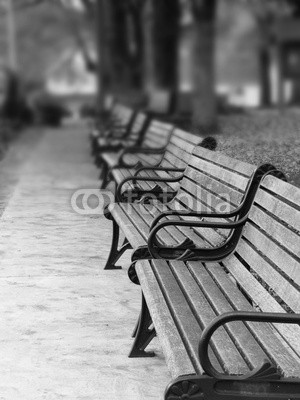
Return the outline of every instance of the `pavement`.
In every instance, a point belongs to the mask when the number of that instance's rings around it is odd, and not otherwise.
[[[131,334],[139,313],[140,303],[140,289],[129,281],[126,269],[130,257],[127,253],[121,261],[123,271],[104,271],[103,267],[110,247],[111,235],[111,223],[102,216],[93,214],[80,214],[75,211],[71,201],[76,190],[84,188],[98,189],[97,172],[90,159],[86,129],[81,126],[69,126],[58,130],[35,129],[25,132],[12,146],[0,166],[1,193],[0,198],[0,254],[1,258],[0,279],[0,316],[1,320],[0,337],[0,400],[125,400],[162,399],[164,390],[170,379],[158,340],[154,339],[149,349],[156,351],[157,357],[142,359],[131,359],[127,357],[132,343]]]

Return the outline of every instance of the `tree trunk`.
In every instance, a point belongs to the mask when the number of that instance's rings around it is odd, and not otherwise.
[[[156,87],[174,91],[177,86],[177,59],[179,16],[179,9],[178,0],[148,0],[144,9],[144,60],[145,82],[146,90],[152,89]]]
[[[103,0],[98,0],[96,3],[96,25],[95,23],[96,30],[95,35],[96,33],[97,55],[97,80],[98,84],[97,93],[97,108],[100,113],[104,110],[104,98],[106,89],[105,84],[105,58],[104,54],[105,42],[104,34],[105,34],[103,25],[104,7]]]
[[[144,76],[144,88],[146,93],[151,91],[156,86],[155,67],[155,61],[154,63],[155,55],[155,49],[153,37],[154,25],[154,19],[153,0],[147,0],[146,4],[143,11],[144,38],[144,60],[143,64]]]
[[[193,126],[197,129],[208,129],[215,126],[216,122],[216,105],[215,82],[214,48],[215,34],[215,28],[214,24],[215,16],[216,0],[204,0],[200,3],[195,0],[193,1],[200,6],[195,5],[193,10],[194,18],[193,41],[193,55],[192,59],[193,73],[193,99]]]
[[[271,105],[271,95],[270,74],[270,57],[269,55],[268,48],[266,47],[260,49],[259,54],[259,61],[260,77],[261,97],[260,102],[261,106],[267,107]]]
[[[155,48],[155,67],[157,78],[157,83],[159,87],[175,91],[177,87],[177,65],[178,41],[179,19],[180,10],[178,0],[154,0],[154,37],[153,37]]]

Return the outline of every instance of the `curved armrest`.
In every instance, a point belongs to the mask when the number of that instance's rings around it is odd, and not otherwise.
[[[163,155],[165,151],[165,148],[146,148],[134,146],[132,147],[128,147],[123,149],[123,150],[120,154],[118,162],[118,167],[132,168],[136,166],[136,164],[133,165],[128,163],[124,160],[124,157],[128,154],[147,154],[152,155],[150,154],[157,155]]]
[[[230,254],[235,247],[240,233],[247,220],[247,216],[246,216],[237,221],[223,223],[219,222],[215,223],[206,221],[190,221],[180,220],[176,221],[172,220],[165,221],[158,224],[151,230],[148,239],[148,250],[152,257],[156,259],[168,259],[185,260],[201,259],[205,261],[219,260]],[[158,232],[169,226],[180,226],[194,228],[221,228],[227,230],[236,230],[237,232],[233,241],[230,236],[221,246],[217,246],[213,248],[199,248],[188,238],[182,243],[176,246],[170,246],[160,243],[157,237]]]
[[[181,180],[182,179],[182,175],[177,177],[171,178],[159,178],[153,177],[155,178],[147,177],[130,177],[126,178],[118,185],[117,190],[117,198],[120,199],[121,199],[122,195],[122,187],[128,182],[132,181],[133,184],[136,184],[136,182],[166,182],[164,183],[173,182],[177,182]]]
[[[134,175],[134,176],[138,176],[139,174],[140,173],[144,171],[157,171],[174,172],[182,173],[186,170],[184,168],[178,169],[180,168],[175,168],[169,167],[171,168],[165,167],[154,167],[149,166],[151,167],[142,167],[137,170]]]
[[[150,148],[137,146],[133,146],[124,150],[124,155],[127,154],[134,154],[138,153],[145,154],[162,154],[165,152],[165,148]]]
[[[261,322],[272,323],[300,324],[300,314],[276,313],[269,313],[250,311],[251,312],[233,311],[221,315],[215,318],[203,331],[200,339],[198,351],[200,362],[205,372],[210,376],[219,379],[230,379],[230,376],[221,373],[216,370],[211,363],[209,358],[208,351],[209,342],[214,332],[221,326],[229,322],[236,321]],[[276,367],[273,367],[267,360],[263,366],[255,369],[248,374],[240,376],[234,376],[234,380],[239,380],[254,379],[263,368],[266,369],[266,364],[276,375]]]
[[[194,217],[198,218],[202,220],[204,219],[202,218],[230,218],[236,216],[239,212],[240,207],[238,207],[238,208],[231,212],[227,213],[204,213],[192,212],[188,210],[186,211],[182,210],[182,211],[173,210],[165,211],[163,212],[154,219],[151,224],[150,230],[152,230],[158,223],[161,219],[166,218],[169,216],[177,216]]]

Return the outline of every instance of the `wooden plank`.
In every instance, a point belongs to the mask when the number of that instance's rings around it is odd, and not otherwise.
[[[250,224],[247,224],[243,232],[243,236],[254,246],[259,249],[259,248],[263,249],[265,256],[280,270],[285,274],[286,274],[291,281],[295,282],[296,285],[300,286],[299,260],[295,258],[288,253],[280,246],[268,237],[255,226]]]
[[[277,221],[257,207],[253,206],[249,215],[249,219],[252,221],[279,243],[289,251],[294,254],[296,257],[300,258],[299,235],[289,229],[284,225]]]
[[[300,313],[300,293],[298,289],[294,287],[288,279],[277,271],[272,264],[271,264],[266,260],[265,255],[261,255],[255,250],[245,241],[242,239],[238,247],[238,253],[241,258],[250,266],[252,270],[256,275],[256,277],[262,279],[268,286],[272,291],[268,290],[272,295],[273,291],[278,296],[296,313]]]
[[[267,176],[263,181],[261,186],[266,189],[280,196],[288,201],[293,205],[295,206],[295,208],[299,210],[300,206],[300,192],[299,188],[272,176]]]
[[[149,261],[139,261],[136,265],[136,271],[154,324],[160,343],[162,347],[168,368],[173,378],[184,375],[203,372],[200,366],[197,363],[196,370],[187,353],[183,342],[178,332],[172,316],[166,303],[150,265]],[[165,261],[157,261],[164,267]]]
[[[227,324],[226,329],[230,338],[228,337],[229,344],[221,337],[221,341],[218,345],[219,358],[220,357],[229,363],[227,370],[230,371],[235,362],[241,362],[238,357],[232,358],[232,346],[237,347],[247,363],[247,367],[242,363],[243,372],[246,373],[250,366],[252,369],[258,365],[262,364],[267,355],[258,344],[256,340],[243,323],[239,322]],[[218,286],[212,277],[209,272],[209,267],[199,262],[192,263],[191,270],[196,286],[194,288],[195,293],[190,292],[191,282],[186,287],[188,297],[193,299],[196,295],[197,287],[199,292],[203,298],[199,298],[200,302],[196,303],[194,307],[200,318],[202,318],[204,311],[202,307],[202,303],[207,303],[211,309],[209,318],[214,318],[215,316],[234,311],[234,309],[227,299],[222,290],[222,286]],[[183,268],[188,271],[187,266],[178,264],[173,268],[176,268],[176,274],[183,274]],[[209,319],[205,323],[206,326],[210,321]]]
[[[211,177],[224,183],[230,185],[239,190],[244,191],[246,188],[249,181],[250,176],[246,177],[238,174],[234,171],[229,171],[226,169],[214,164],[200,159],[196,160],[192,157],[191,157],[189,165],[186,171],[186,174],[190,179],[200,183],[198,176],[197,178],[199,172],[205,173],[206,175]],[[255,167],[252,168],[255,169]]]
[[[300,207],[296,209],[290,205],[271,194],[263,190],[259,190],[255,198],[255,204],[259,205],[273,215],[271,216],[279,219],[286,224],[289,225],[290,229],[297,232],[300,232]]]
[[[247,323],[248,328],[252,331],[254,336],[258,341],[260,345],[268,355],[271,360],[283,371],[287,377],[294,377],[299,376],[299,357],[297,357],[295,353],[291,352],[289,348],[276,333],[277,333],[270,324],[260,323]],[[231,276],[227,274],[221,264],[217,263],[208,263],[206,266],[207,271],[222,290],[228,301],[237,311],[253,311],[253,308],[238,287],[231,278]],[[199,268],[199,262],[188,263],[195,274]]]
[[[222,168],[226,168],[230,171],[234,171],[248,178],[253,172],[255,168],[252,164],[249,164],[233,158],[227,156],[223,153],[218,151],[212,151],[210,152],[200,146],[196,146],[194,150],[193,155],[198,157],[209,162],[215,163],[217,165],[221,166]]]
[[[114,203],[109,206],[109,209],[114,218],[116,222],[119,226],[120,228],[126,236],[130,243],[135,243],[136,247],[138,247],[142,246],[146,244],[144,237],[138,229],[133,230],[132,227],[132,222],[128,217],[126,213],[122,212],[122,210],[118,204]]]
[[[189,306],[183,293],[177,281],[174,277],[170,269],[166,267],[162,268],[156,262],[152,262],[152,267],[157,280],[166,302],[173,316],[178,331],[183,341],[190,358],[192,361],[194,366],[199,365],[198,346],[202,329]],[[223,370],[212,351],[210,351],[212,360],[215,366],[219,370]]]
[[[282,307],[251,273],[243,265],[235,256],[231,256],[222,262],[238,283],[252,300],[256,304],[257,304],[262,311],[267,312],[286,312]],[[300,334],[300,327],[286,324],[275,324],[274,326],[283,338],[292,345],[294,350],[300,357],[300,343],[298,339]]]

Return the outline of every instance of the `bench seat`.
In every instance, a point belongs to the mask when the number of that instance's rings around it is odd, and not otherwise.
[[[142,260],[137,262],[135,269],[143,295],[143,309],[150,313],[146,325],[142,326],[142,316],[130,356],[146,356],[145,349],[156,333],[162,346],[168,367],[174,379],[166,390],[165,400],[176,399],[175,393],[188,394],[194,387],[194,395],[179,398],[196,399],[227,399],[230,394],[230,399],[300,399],[300,198],[300,189],[272,176],[267,176],[263,180],[251,209],[235,252],[219,262],[156,260]],[[218,375],[212,375],[202,350],[207,347],[202,343],[199,350],[199,342],[206,334],[210,340],[208,349],[209,361]],[[212,335],[207,333],[216,319],[227,317],[229,313],[235,317],[229,323],[223,324]],[[292,323],[286,323],[277,316],[293,318]],[[154,327],[149,337],[149,326],[153,323]],[[246,314],[245,318],[238,313]],[[250,319],[249,314],[255,318]]]

